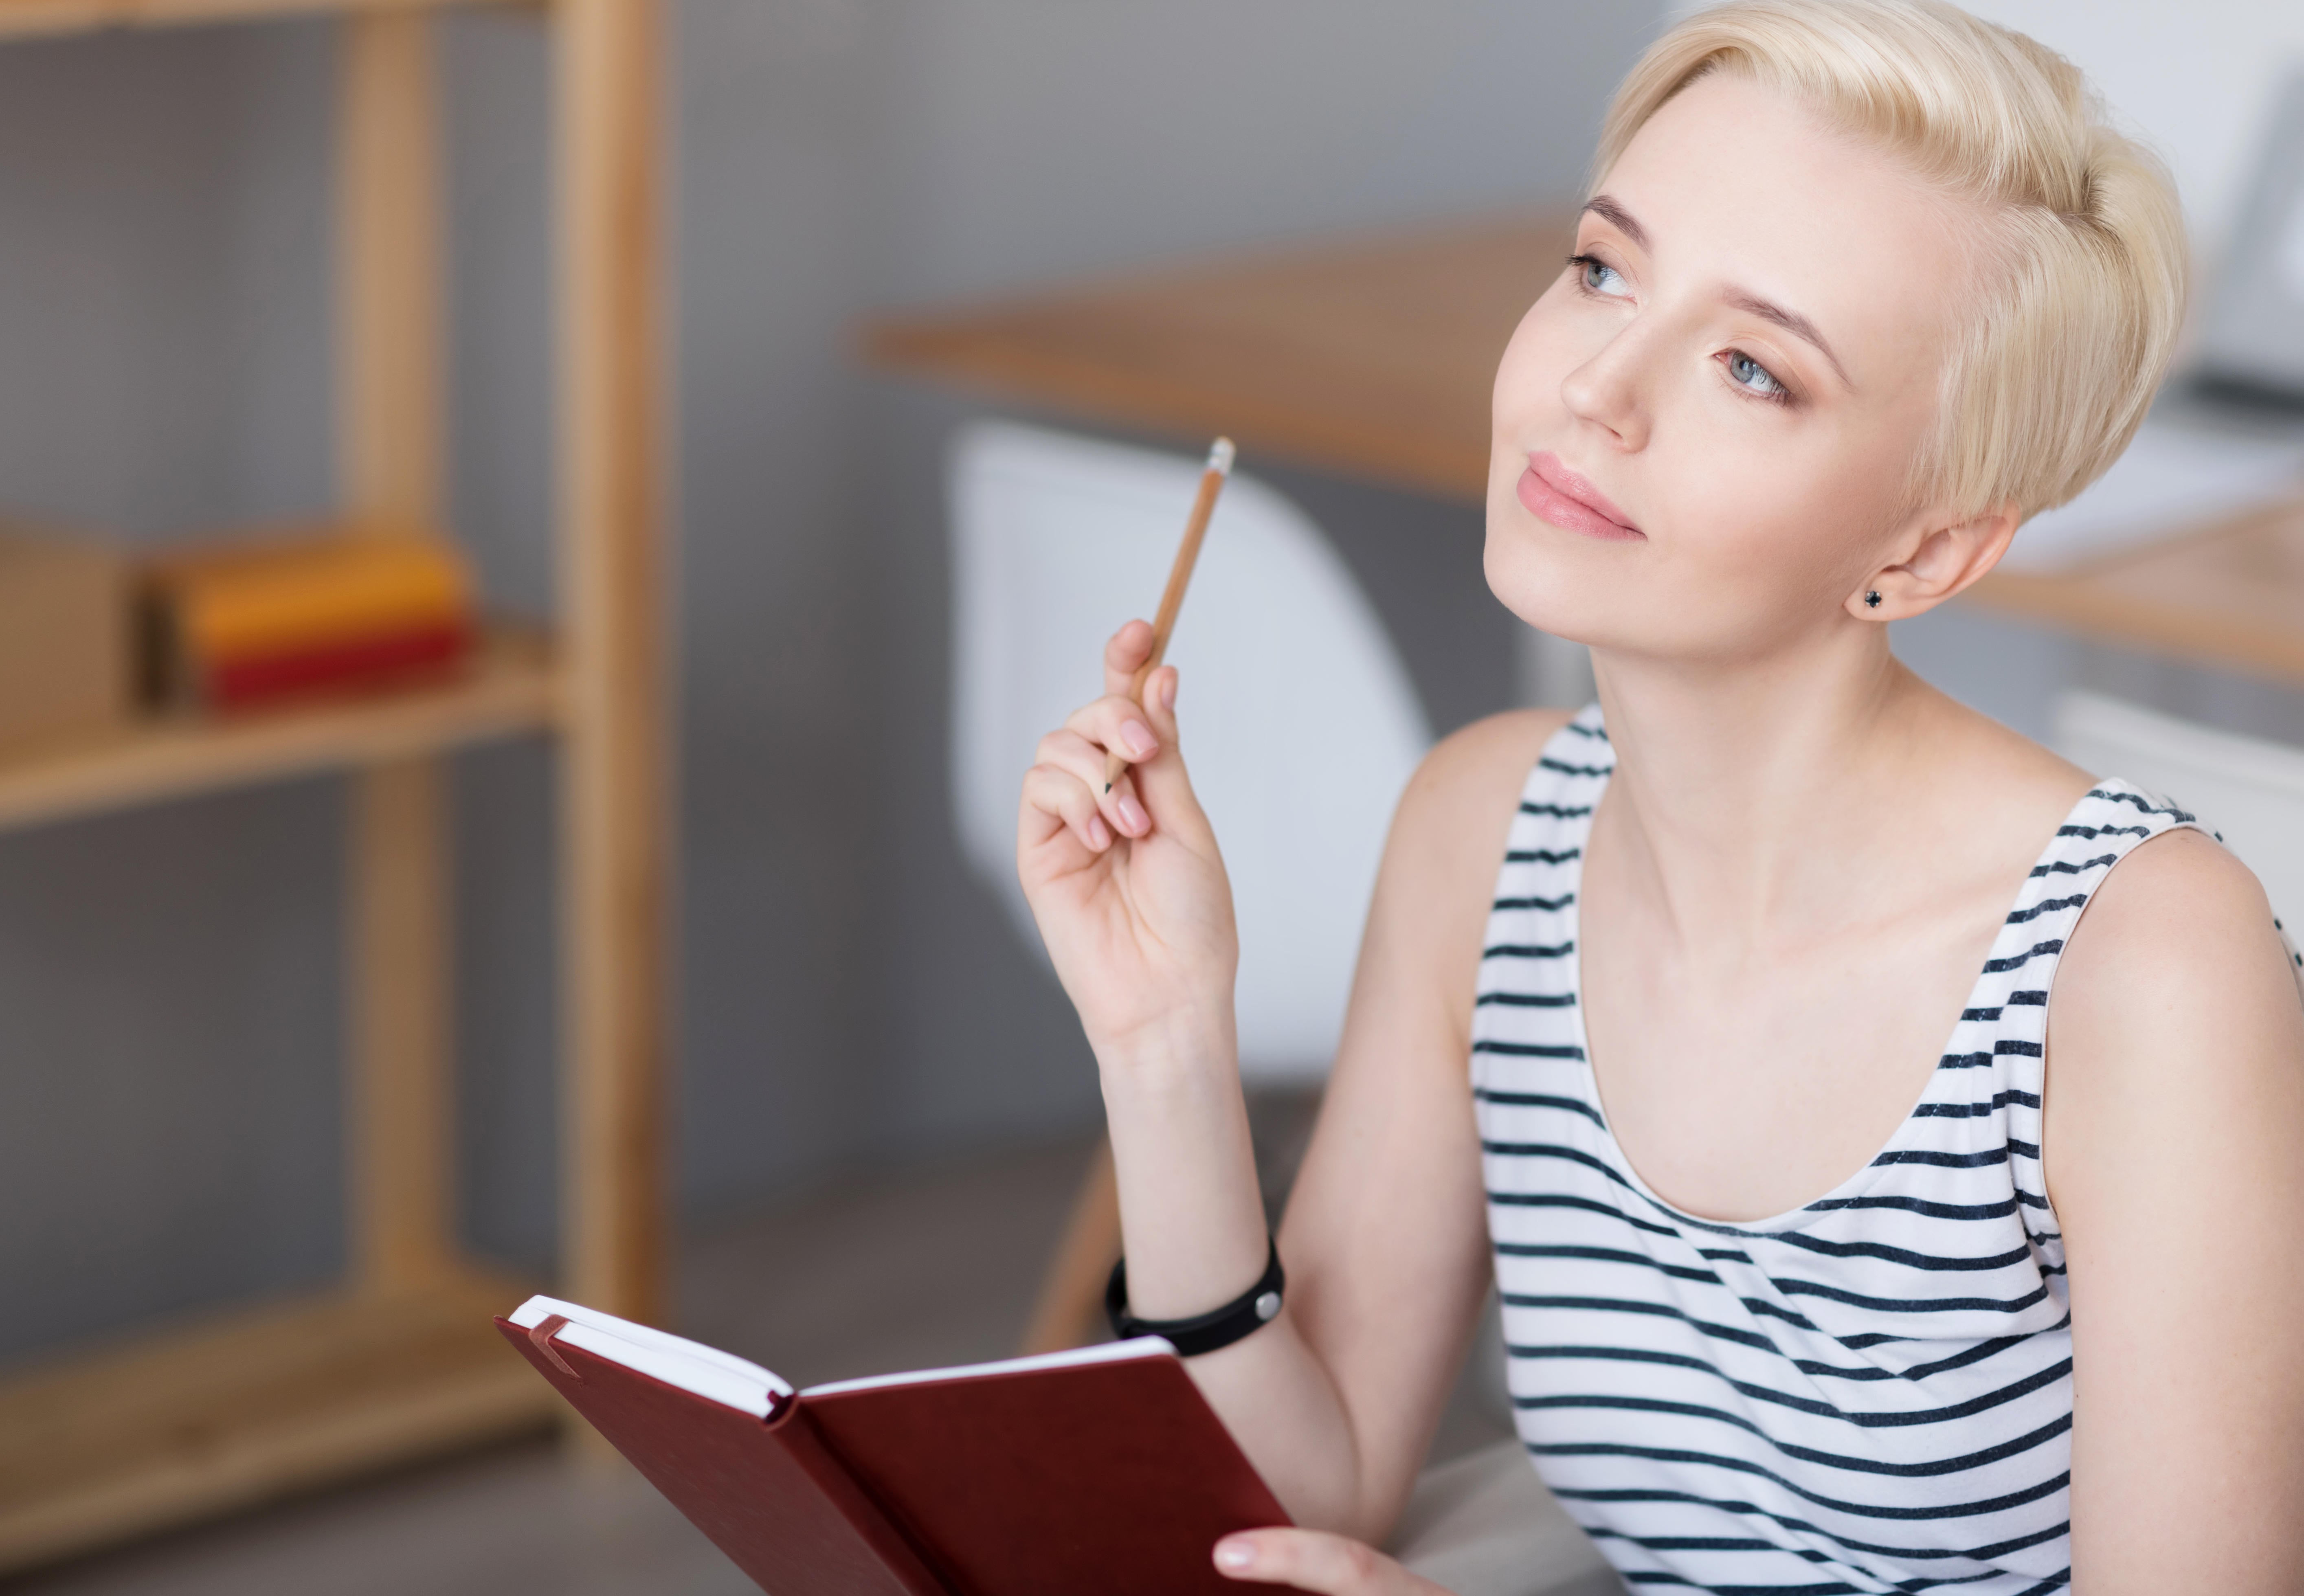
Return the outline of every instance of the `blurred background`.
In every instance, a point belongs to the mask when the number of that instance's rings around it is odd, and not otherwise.
[[[1002,416],[1190,455],[1186,433],[868,367],[859,329],[872,317],[1300,246],[1542,215],[1574,199],[1609,91],[1671,8],[1518,0],[679,0],[666,8],[662,88],[671,906],[673,1323],[807,1381],[1012,1351],[1092,1149],[1101,1114],[1091,1062],[1063,995],[961,849],[949,777],[953,632],[946,452],[968,424]],[[31,1370],[147,1327],[331,1283],[344,1272],[345,783],[322,773],[0,832],[0,1362]],[[138,557],[224,528],[297,521],[335,502],[334,242],[338,23],[312,18],[10,40],[0,47],[0,512],[106,532]],[[444,511],[492,612],[550,612],[555,511],[551,20],[524,5],[440,15],[447,437]],[[583,1497],[534,1441],[30,1570],[21,1588],[45,1592],[461,1589],[541,1573],[580,1590],[746,1588],[648,1499]],[[555,753],[517,737],[453,758],[456,1227],[475,1255],[545,1279],[559,1241]],[[2210,291],[2266,222],[2250,211],[2304,51],[2304,10],[2271,1],[2014,0],[1977,7],[2072,55],[2176,172]],[[1250,446],[1242,468],[1315,522],[1368,598],[1432,733],[1572,683],[1486,595],[1475,503]],[[2081,688],[2207,730],[2304,745],[2300,669],[2235,658],[1974,604],[1901,628],[1900,648],[1926,675],[2026,732],[2055,736],[2063,696]],[[2282,449],[2304,437],[2304,412],[2187,393],[2189,425]],[[2280,258],[2304,284],[2304,208]]]

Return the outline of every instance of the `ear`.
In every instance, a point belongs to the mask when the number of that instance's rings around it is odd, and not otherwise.
[[[2010,502],[1961,523],[1928,528],[1925,520],[1900,562],[1885,567],[1843,602],[1848,613],[1860,620],[1884,621],[1922,614],[1971,585],[1989,571],[2004,554],[2022,518],[2017,506]],[[1866,602],[1876,592],[1880,597],[1876,605]]]

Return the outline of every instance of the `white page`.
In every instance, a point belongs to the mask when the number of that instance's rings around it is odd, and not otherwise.
[[[795,1390],[791,1384],[765,1368],[710,1347],[577,1305],[539,1295],[530,1298],[508,1319],[521,1329],[532,1329],[556,1314],[568,1322],[553,1338],[711,1400],[764,1418]],[[1173,1355],[1173,1345],[1158,1337],[1142,1337],[1125,1341],[990,1363],[848,1380],[809,1388],[804,1395],[816,1396],[939,1381],[1012,1373]]]
[[[539,1295],[530,1298],[508,1318],[521,1329],[532,1329],[556,1314],[568,1322],[554,1337],[555,1342],[574,1346],[710,1400],[765,1418],[776,1406],[794,1394],[792,1385],[768,1370],[713,1347],[577,1305]]]
[[[801,1395],[813,1397],[933,1381],[1017,1373],[1174,1355],[1174,1347],[1163,1338],[1146,1336],[1124,1341],[995,1362],[842,1381],[807,1388]]]
[[[2020,528],[1999,568],[2011,571],[2051,572],[2132,545],[2155,541],[2304,491],[2304,441],[2264,438],[2190,425],[2147,421],[2123,455],[2095,483],[2067,505],[2036,515]]]

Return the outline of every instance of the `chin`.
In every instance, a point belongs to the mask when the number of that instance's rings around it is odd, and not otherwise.
[[[1593,592],[1594,573],[1575,569],[1575,563],[1526,534],[1529,529],[1515,528],[1500,537],[1493,529],[1484,545],[1484,573],[1492,594],[1518,619],[1541,631],[1574,641],[1590,642],[1605,627],[1597,611],[1601,595]]]

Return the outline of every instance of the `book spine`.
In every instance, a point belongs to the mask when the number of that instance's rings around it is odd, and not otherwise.
[[[203,700],[215,708],[244,708],[331,688],[392,680],[443,670],[461,661],[470,651],[473,629],[459,621],[345,640],[320,646],[216,661],[199,671]]]
[[[190,578],[175,590],[179,637],[194,657],[206,660],[240,654],[279,652],[352,634],[368,634],[469,616],[473,602],[469,574],[453,551],[422,539],[368,540],[362,545],[318,552],[306,559],[286,554],[269,564]]]
[[[854,1473],[830,1446],[801,1397],[770,1421],[773,1434],[822,1494],[911,1596],[978,1596],[931,1568],[928,1551],[901,1530],[893,1516],[869,1495]]]

